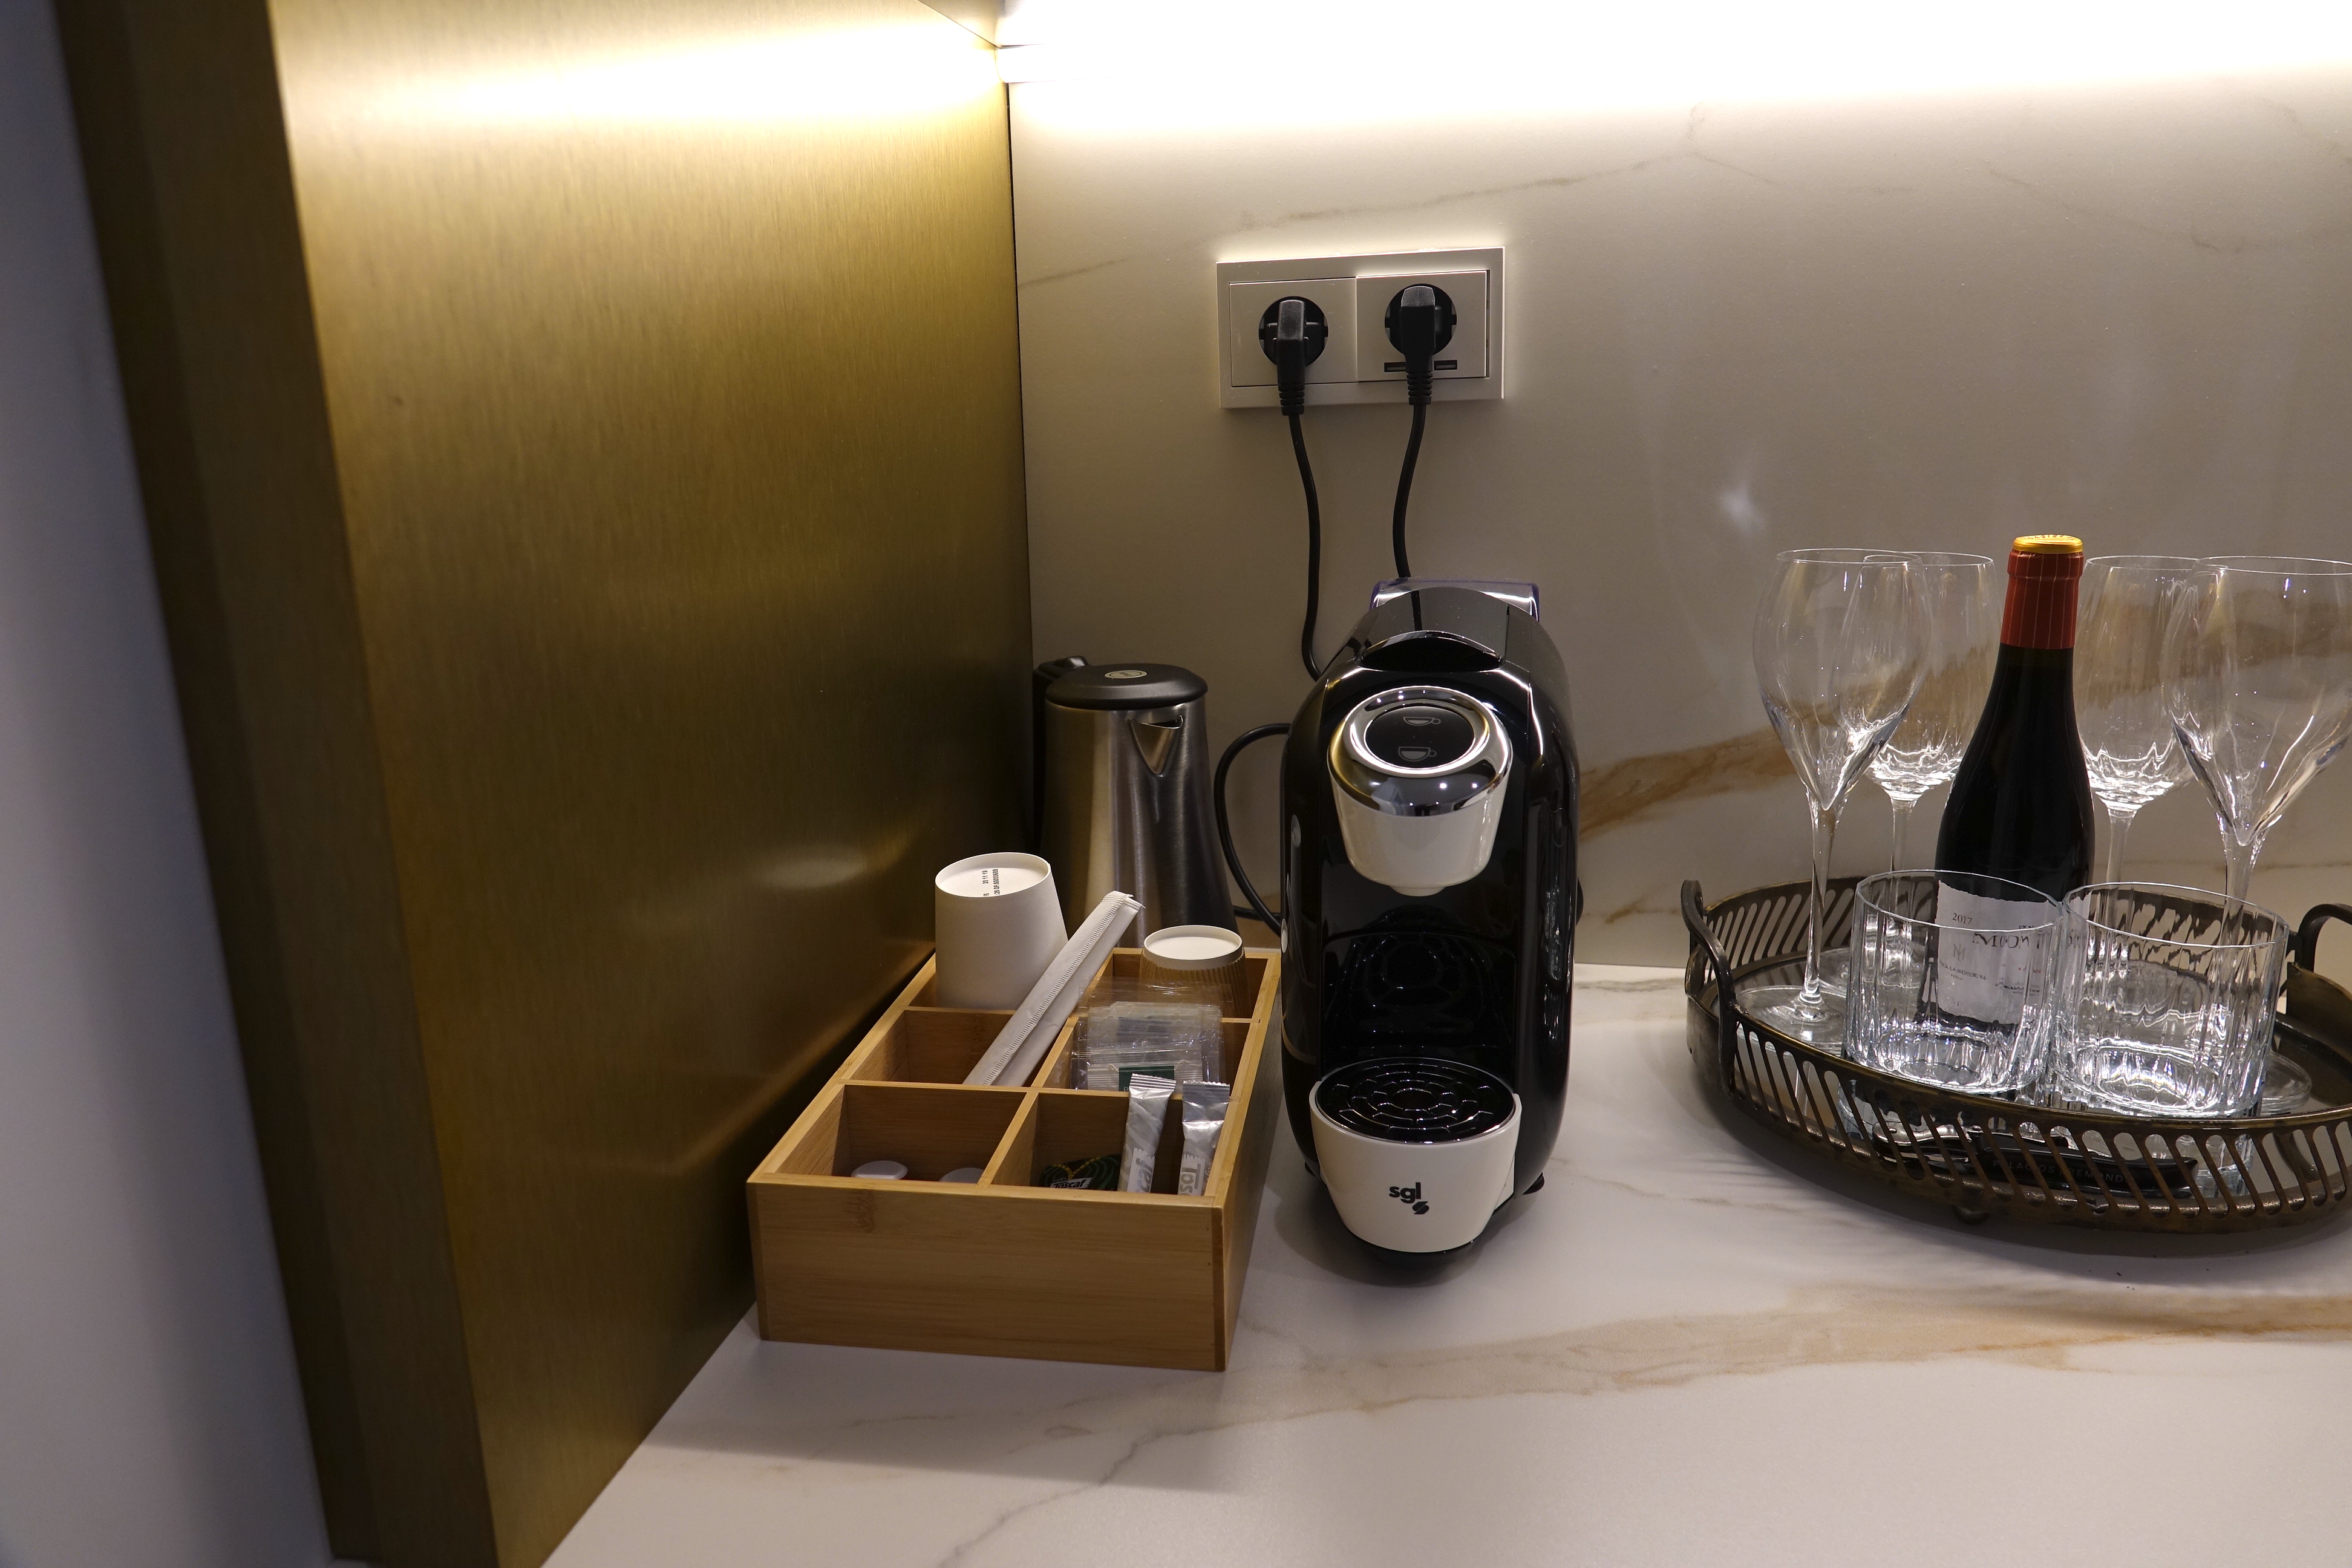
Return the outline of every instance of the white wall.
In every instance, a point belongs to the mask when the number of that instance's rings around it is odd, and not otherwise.
[[[1618,8],[1626,33],[1578,30],[1602,8],[1468,0],[1454,8],[1276,0],[1122,10],[1120,0],[1022,12],[1047,78],[1012,89],[1036,652],[1176,660],[1206,675],[1217,741],[1296,707],[1303,520],[1285,432],[1275,414],[1216,406],[1214,262],[1500,243],[1509,279],[1507,399],[1434,408],[1413,510],[1414,564],[1426,574],[1534,578],[1570,666],[1587,779],[1642,756],[1658,782],[1585,842],[1582,958],[1671,963],[1685,951],[1673,899],[1685,875],[1718,892],[1802,874],[1801,797],[1769,763],[1748,643],[1761,565],[1794,545],[1883,543],[2001,553],[2015,531],[2076,531],[2093,551],[2352,552],[2352,65],[2267,69],[2344,18],[2304,6],[2301,34],[2228,33],[2260,7],[2208,9],[2220,37],[2140,36],[2137,12],[2055,44],[2053,8],[1880,41],[1778,36],[1824,7]],[[1326,652],[1386,573],[1387,517],[1406,413],[1337,407],[1308,418],[1327,510]],[[2352,764],[2320,778],[2273,839],[2255,891],[2287,910],[2352,892]],[[2187,788],[2151,807],[2135,834],[2135,873],[2220,885],[2211,814]],[[1850,806],[1839,869],[1884,866],[1885,804],[1864,784]],[[1253,863],[1271,867],[1270,746],[1242,776]],[[1137,31],[1054,52],[1089,16],[1143,16]],[[2078,82],[2117,60],[2165,80]],[[1289,60],[1323,79],[1292,92],[1276,77]],[[1898,32],[1935,8],[1875,8]],[[1931,847],[1937,796],[1913,828]]]
[[[326,1563],[326,1548],[121,408],[51,15],[46,0],[0,0],[0,1568],[278,1568]]]

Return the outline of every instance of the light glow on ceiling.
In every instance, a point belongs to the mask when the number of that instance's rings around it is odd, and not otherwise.
[[[1673,5],[1557,0],[1460,0],[1446,7],[1400,0],[1190,0],[1181,7],[1137,0],[1023,0],[1001,29],[1000,73],[1024,89],[1024,112],[1101,128],[1319,125],[1675,107],[1704,102],[1874,99],[2268,73],[2352,63],[2352,4],[2249,0],[2225,5],[2108,0],[1990,0],[1975,5],[1888,5],[1885,0],[1687,0]]]

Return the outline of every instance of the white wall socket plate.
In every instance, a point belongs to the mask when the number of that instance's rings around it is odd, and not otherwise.
[[[1433,401],[1501,398],[1503,395],[1503,250],[1491,247],[1221,263],[1216,268],[1222,407],[1277,407],[1274,371],[1256,337],[1257,325],[1266,307],[1286,294],[1297,293],[1323,307],[1332,331],[1324,354],[1308,369],[1307,405],[1403,403],[1406,395],[1403,371],[1388,372],[1386,364],[1402,362],[1385,332],[1384,317],[1393,295],[1415,282],[1444,288],[1458,312],[1454,338],[1437,358],[1455,364],[1436,373]]]

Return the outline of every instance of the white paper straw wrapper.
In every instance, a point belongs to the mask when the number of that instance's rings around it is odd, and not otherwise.
[[[967,1086],[1025,1084],[1120,937],[1144,906],[1126,893],[1115,889],[1106,895],[1057,954],[966,1079]]]

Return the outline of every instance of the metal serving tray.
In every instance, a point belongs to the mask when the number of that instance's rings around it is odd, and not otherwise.
[[[1682,909],[1691,942],[1685,973],[1689,1047],[1700,1072],[1757,1121],[1838,1165],[1979,1221],[1994,1216],[2138,1232],[2228,1233],[2315,1223],[2352,1206],[2352,996],[2310,969],[2318,929],[2329,918],[2352,921],[2352,909],[2326,905],[2313,910],[2296,937],[2275,1047],[2311,1071],[2314,1104],[2288,1116],[2169,1121],[2042,1107],[1947,1091],[1859,1066],[1769,1028],[1722,999],[1753,974],[1801,961],[1807,888],[1802,882],[1763,887],[1707,905],[1696,879],[1682,887]],[[1849,940],[1856,878],[1832,882],[1822,946]]]

